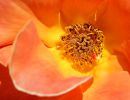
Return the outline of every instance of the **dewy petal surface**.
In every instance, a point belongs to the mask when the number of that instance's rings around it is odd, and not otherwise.
[[[92,81],[92,77],[74,77],[64,78],[62,74],[57,68],[58,66],[53,58],[53,57],[49,51],[43,44],[38,37],[37,34],[35,27],[36,26],[32,23],[34,22],[30,22],[21,32],[18,36],[14,44],[14,51],[13,55],[11,59],[11,62],[9,66],[10,74],[14,84],[16,87],[16,88],[20,90],[28,93],[33,94],[40,96],[55,96],[59,95],[64,94],[74,89],[79,86],[85,85],[86,83],[86,86],[90,86]]]
[[[27,20],[29,20],[30,16],[24,11],[19,7],[11,0],[0,0],[0,14],[1,12],[0,19],[0,47],[6,45],[11,44],[14,39],[14,38],[18,32],[20,28],[24,25]]]
[[[119,72],[117,72],[107,75],[100,76],[99,78],[95,79],[94,83],[93,84],[84,95],[84,99],[82,100],[96,100],[98,98],[100,100],[130,100],[130,76],[127,72],[121,71]]]
[[[20,0],[23,1],[26,5],[27,3],[27,6],[31,9],[38,19],[46,25],[48,26],[52,26],[56,24],[58,24],[59,11],[60,5],[60,0]]]

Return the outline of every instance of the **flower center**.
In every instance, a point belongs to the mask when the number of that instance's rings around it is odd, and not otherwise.
[[[57,43],[57,49],[60,50],[61,55],[66,59],[72,64],[72,68],[73,68],[78,71],[84,73],[90,71],[97,63],[101,57],[102,55],[103,48],[103,44],[104,36],[102,31],[89,24],[85,24],[87,23],[83,24],[76,24],[68,26],[65,27],[66,34],[62,36],[61,37],[61,41]]]

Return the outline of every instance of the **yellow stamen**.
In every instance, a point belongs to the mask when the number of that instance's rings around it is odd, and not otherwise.
[[[78,24],[72,25],[65,27],[66,33],[66,34],[61,37],[61,41],[57,43],[57,49],[60,50],[62,56],[66,59],[71,63],[73,68],[78,71],[84,73],[89,71],[96,65],[98,60],[100,59],[102,55],[103,45],[104,36],[102,31],[89,24],[85,24],[87,23],[83,24]]]

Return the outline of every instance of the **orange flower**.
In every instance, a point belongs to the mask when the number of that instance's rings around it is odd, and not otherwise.
[[[130,70],[129,66],[130,64],[129,41],[130,11],[129,13],[130,5],[128,0],[90,0],[92,1],[86,0],[33,0],[6,0],[4,1],[0,0],[0,10],[1,14],[0,19],[0,63],[4,66],[2,66],[0,66],[1,69],[7,70],[7,68],[3,68],[1,67],[8,66],[9,72],[4,73],[0,74],[0,76],[5,76],[0,79],[1,81],[0,88],[3,87],[0,91],[0,98],[4,98],[11,97],[14,99],[21,97],[25,99],[31,99],[65,100],[69,99],[74,100],[95,100],[98,98],[101,100],[130,100],[130,78],[128,73]],[[103,56],[98,64],[89,72],[85,73],[81,73],[74,70],[69,62],[64,60],[60,56],[59,52],[56,48],[56,42],[60,40],[60,36],[65,33],[63,28],[68,25],[79,23],[85,23],[88,22],[99,28],[104,31],[105,40]],[[9,91],[2,94],[2,91],[7,88],[9,88]],[[17,90],[24,92],[25,94],[19,93]],[[13,81],[13,85],[8,85]],[[32,96],[30,95],[35,95],[40,97]],[[6,83],[5,79],[9,80]],[[10,81],[9,75],[12,79]],[[17,97],[13,95],[16,93]],[[27,96],[27,94],[31,94]]]

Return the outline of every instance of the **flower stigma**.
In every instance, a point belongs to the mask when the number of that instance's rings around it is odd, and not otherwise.
[[[61,56],[71,63],[72,68],[82,73],[85,73],[91,70],[96,64],[97,66],[98,61],[101,59],[103,50],[103,46],[104,38],[103,31],[100,30],[96,28],[93,25],[85,23],[83,24],[78,24],[70,25],[65,27],[65,34],[61,36],[61,38],[59,42],[57,44],[57,49],[60,50],[60,54],[63,55]]]

